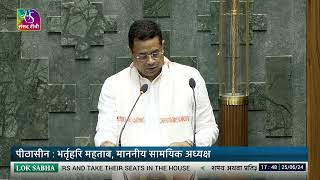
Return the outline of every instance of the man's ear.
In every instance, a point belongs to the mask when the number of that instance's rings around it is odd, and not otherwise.
[[[132,53],[132,52],[129,46],[127,46],[129,53],[133,54]]]
[[[133,55],[132,49],[128,46],[128,51],[131,56]]]
[[[165,44],[165,40],[162,40],[162,50],[164,51]]]

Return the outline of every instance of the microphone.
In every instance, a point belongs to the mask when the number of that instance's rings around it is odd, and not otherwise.
[[[196,101],[194,87],[195,89],[196,84],[195,80],[192,78],[190,78],[189,81],[189,86],[192,88],[194,101],[194,119],[193,117],[194,121],[193,136],[193,146],[196,146]]]
[[[118,144],[119,147],[121,147],[121,140],[122,134],[126,125],[131,114],[138,101],[142,94],[144,94],[148,89],[148,84],[143,84],[140,89],[140,94],[134,104],[124,124],[120,132]]]
[[[195,80],[192,78],[190,78],[189,81],[189,85],[194,91],[194,89],[196,85]]]

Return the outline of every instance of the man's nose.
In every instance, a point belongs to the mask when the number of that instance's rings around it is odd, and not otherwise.
[[[156,61],[152,58],[152,56],[148,54],[147,57],[147,62],[148,64],[152,64]]]

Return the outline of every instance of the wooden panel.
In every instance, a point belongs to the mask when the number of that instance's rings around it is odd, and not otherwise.
[[[314,180],[319,179],[320,175],[320,133],[319,129],[320,125],[320,80],[320,34],[320,0],[308,0],[307,3],[307,132],[308,154],[308,180]]]
[[[220,104],[221,109],[220,110],[220,130],[219,139],[218,141],[220,146],[248,146],[248,106],[247,104],[241,105],[228,105]]]

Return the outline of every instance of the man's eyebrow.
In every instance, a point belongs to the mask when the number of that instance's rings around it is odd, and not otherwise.
[[[158,49],[156,49],[150,52],[143,52],[137,54],[143,55],[152,53],[161,51]]]

